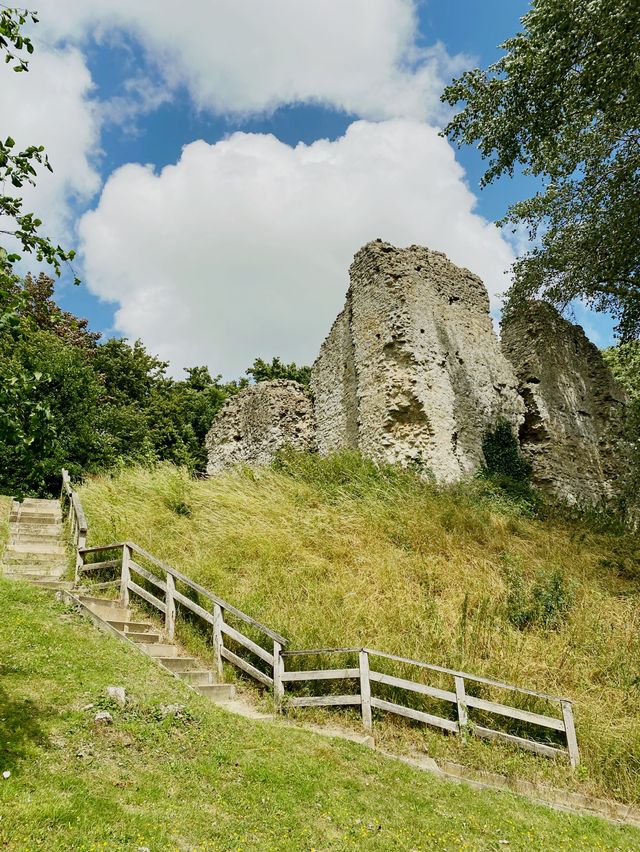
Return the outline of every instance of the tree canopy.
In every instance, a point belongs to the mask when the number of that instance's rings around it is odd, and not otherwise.
[[[533,0],[530,11],[522,19],[522,31],[502,44],[504,55],[486,70],[478,69],[467,72],[444,89],[443,100],[452,105],[465,104],[443,131],[458,144],[475,144],[489,163],[481,183],[485,185],[519,167],[543,180],[543,189],[533,197],[513,204],[502,223],[526,226],[533,247],[517,261],[506,307],[538,295],[564,309],[573,299],[581,299],[593,309],[612,313],[618,320],[617,334],[624,341],[640,334],[640,227],[640,3],[636,0]]]

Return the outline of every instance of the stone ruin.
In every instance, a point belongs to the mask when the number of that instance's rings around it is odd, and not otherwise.
[[[315,448],[313,412],[311,402],[301,385],[294,381],[276,380],[252,385],[225,401],[205,440],[208,456],[207,475],[215,474],[228,467],[240,464],[255,465],[265,465],[271,462],[278,450],[288,446],[307,451]]]
[[[534,482],[549,494],[574,502],[594,504],[613,497],[619,489],[621,416],[624,400],[597,348],[588,341],[581,328],[566,321],[551,306],[534,301],[503,323],[502,346],[493,330],[487,292],[481,280],[468,270],[456,266],[443,254],[416,245],[401,250],[379,240],[366,244],[354,257],[345,306],[335,321],[312,368],[311,387],[313,402],[298,383],[280,380],[255,384],[225,402],[207,437],[209,475],[237,463],[268,464],[278,450],[286,445],[327,454],[350,447],[377,461],[413,465],[434,475],[438,481],[453,482],[472,475],[483,466],[482,437],[502,419],[508,420],[533,468]]]
[[[503,416],[517,429],[523,418],[524,406],[517,392],[515,374],[501,353],[489,313],[489,296],[480,278],[456,266],[440,253],[416,246],[401,250],[377,240],[358,251],[350,270],[350,284],[344,308],[323,345],[311,372],[319,451],[324,454],[348,446],[380,462],[414,464],[430,470],[439,480],[454,481],[478,470],[483,463],[482,440],[485,431]]]
[[[613,498],[620,488],[624,461],[622,434],[622,420],[625,398],[596,346],[589,341],[581,327],[569,322],[547,303],[534,301],[528,303],[525,310],[503,322],[501,340],[504,354],[514,367],[518,381],[518,391],[525,404],[525,416],[519,432],[521,450],[532,466],[534,483],[547,494],[561,497],[571,503],[595,503]]]

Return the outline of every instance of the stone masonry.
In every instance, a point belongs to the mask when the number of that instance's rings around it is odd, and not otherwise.
[[[301,385],[294,381],[276,380],[254,384],[226,401],[215,419],[206,439],[208,455],[207,473],[211,475],[236,464],[263,465],[270,463],[278,450],[288,445],[301,450],[315,449],[313,415],[311,402]]]
[[[504,416],[517,430],[523,419],[524,406],[516,391],[515,373],[502,354],[490,319],[488,294],[480,278],[450,262],[445,255],[416,245],[401,250],[379,240],[366,245],[354,256],[345,308],[336,320],[312,369],[312,380],[318,449],[323,455],[342,448],[353,448],[380,462],[417,463],[443,481],[453,481],[476,471],[483,464],[482,441],[484,432]]]
[[[518,379],[518,388],[526,406],[525,418],[519,433],[522,452],[532,465],[534,483],[547,494],[575,503],[597,503],[608,500],[619,490],[624,456],[621,435],[621,422],[625,396],[615,382],[597,347],[588,340],[581,327],[568,322],[552,307],[544,302],[534,301],[502,323],[502,350],[513,366]]]

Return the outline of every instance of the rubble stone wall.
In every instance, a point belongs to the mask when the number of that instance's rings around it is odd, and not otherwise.
[[[503,321],[502,344],[504,353],[514,367],[518,380],[518,388],[526,406],[525,418],[519,432],[522,452],[532,465],[534,483],[547,494],[575,503],[597,503],[613,498],[620,489],[624,462],[624,448],[622,438],[622,420],[625,398],[596,346],[588,340],[582,328],[567,321],[551,305],[533,300],[516,315]]]
[[[254,384],[226,401],[215,419],[206,439],[208,455],[207,474],[212,475],[237,464],[260,465],[270,464],[279,449],[289,446],[302,450],[311,450],[315,448],[314,424],[311,402],[301,385],[294,381],[276,380]]]
[[[311,372],[319,451],[326,454],[340,447],[352,447],[381,462],[415,463],[428,469],[440,480],[453,481],[478,469],[483,463],[481,444],[484,432],[504,416],[517,430],[523,418],[523,405],[517,393],[514,372],[503,356],[491,322],[487,292],[479,277],[454,265],[442,254],[415,245],[401,250],[379,240],[365,245],[356,255],[350,270],[350,284],[344,311],[339,316]]]

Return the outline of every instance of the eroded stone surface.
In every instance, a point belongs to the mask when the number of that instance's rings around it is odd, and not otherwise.
[[[533,300],[515,316],[504,321],[502,331],[502,349],[517,374],[519,391],[526,404],[525,418],[520,430],[521,451],[532,464],[534,483],[548,494],[575,503],[595,504],[614,497],[620,488],[624,451],[621,435],[624,396],[596,346],[588,340],[582,328],[567,321],[551,305]]]
[[[215,419],[206,439],[208,455],[207,473],[211,475],[231,466],[239,464],[262,465],[270,463],[278,450],[288,445],[300,450],[311,450],[315,447],[313,416],[311,403],[302,386],[295,381],[275,380],[254,384],[227,400]]]
[[[350,285],[344,309],[335,322],[314,365],[312,375],[318,447],[325,454],[347,446],[381,462],[417,463],[429,469],[440,480],[453,481],[477,470],[483,463],[481,443],[484,432],[504,416],[517,429],[523,418],[523,403],[517,393],[514,372],[503,356],[489,316],[489,299],[481,279],[450,262],[444,254],[416,246],[400,249],[377,240],[364,246],[356,255],[350,270]]]

